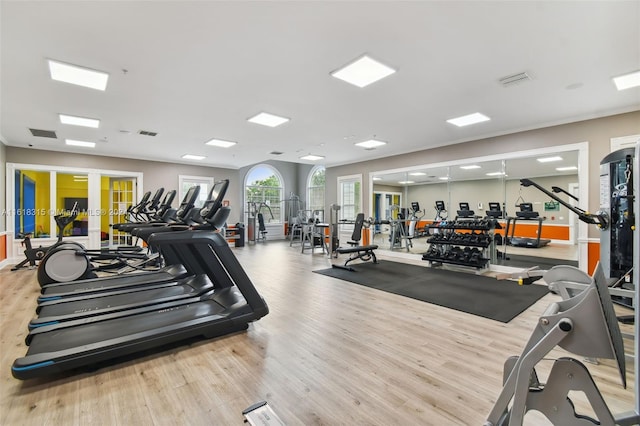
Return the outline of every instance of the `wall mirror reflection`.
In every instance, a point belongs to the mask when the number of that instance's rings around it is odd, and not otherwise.
[[[579,199],[579,171],[580,149],[523,156],[513,158],[478,161],[470,160],[453,165],[416,167],[400,171],[374,172],[371,177],[372,239],[379,249],[400,254],[423,255],[430,247],[430,235],[437,231],[435,224],[463,219],[494,219],[497,226],[490,233],[497,234],[493,264],[520,267],[521,257],[532,258],[560,259],[578,264],[579,251],[578,240],[578,220],[575,214],[534,187],[525,187],[520,184],[521,179],[526,178],[551,191],[571,204],[587,208]]]

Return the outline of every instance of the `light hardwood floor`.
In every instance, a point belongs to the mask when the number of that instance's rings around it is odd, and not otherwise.
[[[0,425],[242,425],[241,410],[264,399],[287,425],[481,425],[501,389],[502,365],[507,356],[519,353],[544,308],[559,297],[549,294],[508,324],[502,323],[330,278],[311,271],[330,266],[326,255],[305,253],[281,240],[232,249],[270,307],[270,314],[249,326],[249,331],[208,341],[198,341],[129,359],[91,372],[83,372],[23,382],[12,378],[10,368],[13,360],[26,354],[24,341],[28,321],[32,318],[39,290],[34,270],[11,272],[8,267],[0,271],[0,310],[1,318],[0,351]],[[628,389],[623,389],[613,361],[606,360],[597,365],[587,365],[614,414],[633,409],[633,365],[628,363]],[[538,418],[530,417],[527,424],[541,424]],[[554,350],[553,355],[566,355],[562,350]]]

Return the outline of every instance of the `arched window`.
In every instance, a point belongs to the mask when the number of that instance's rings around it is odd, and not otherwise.
[[[284,190],[283,179],[279,172],[272,166],[265,164],[261,164],[253,167],[247,174],[245,181],[245,203],[250,203],[249,212],[253,211],[262,213],[265,220],[270,223],[282,223],[284,219],[282,209],[282,203]]]
[[[320,210],[324,210],[325,206],[325,166],[315,166],[309,173],[307,184],[307,205],[309,210],[313,211]]]

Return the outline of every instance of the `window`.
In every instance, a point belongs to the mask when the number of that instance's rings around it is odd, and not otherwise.
[[[307,186],[307,204],[310,211],[324,210],[325,206],[325,166],[316,166],[310,171]]]
[[[247,173],[245,188],[245,202],[249,204],[248,212],[259,212],[263,214],[265,221],[272,223],[283,223],[282,208],[282,204],[284,189],[283,184],[283,180],[279,172],[271,166],[263,164],[254,167]]]
[[[362,175],[351,175],[351,176],[338,177],[338,199],[341,206],[339,217],[340,220],[355,220],[356,215],[362,211],[362,204],[361,187]]]
[[[200,186],[200,190],[198,199],[194,206],[198,208],[202,207],[207,200],[208,194],[214,184],[214,177],[187,176],[183,175],[179,175],[179,202],[181,202],[188,191],[190,187],[198,185]]]

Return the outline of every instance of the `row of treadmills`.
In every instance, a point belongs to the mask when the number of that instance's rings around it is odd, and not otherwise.
[[[208,338],[245,330],[249,323],[267,315],[268,307],[235,257],[223,236],[213,229],[225,223],[230,208],[221,206],[229,183],[225,180],[216,183],[209,194],[209,199],[199,211],[200,220],[196,226],[173,226],[159,223],[141,225],[137,228],[148,232],[147,243],[159,251],[166,266],[158,270],[54,284],[43,286],[36,311],[38,315],[29,325],[29,332],[25,340],[28,350],[25,356],[14,361],[12,368],[12,375],[18,379],[29,379],[118,359],[123,356],[200,336]],[[198,197],[196,186],[186,195],[181,208]]]

